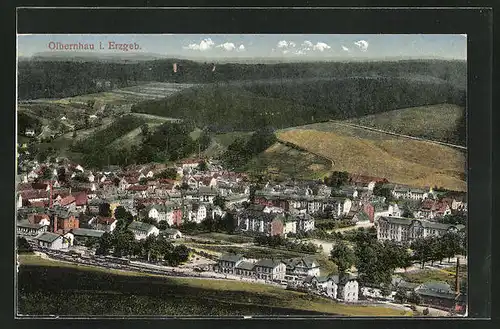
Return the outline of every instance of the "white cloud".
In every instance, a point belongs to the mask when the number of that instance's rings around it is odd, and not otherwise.
[[[303,50],[299,50],[294,53],[297,55],[304,55],[307,53]]]
[[[467,34],[460,34],[460,36],[467,38]]]
[[[282,53],[285,54],[289,53],[289,50],[283,50]]]
[[[277,48],[292,48],[296,47],[296,43],[292,41],[291,41],[282,40],[277,43]]]
[[[212,38],[205,38],[207,39],[203,39],[199,44],[192,43],[194,44],[190,44],[182,48],[190,50],[195,50],[206,51],[211,49],[215,44],[211,39]]]
[[[302,46],[308,48],[313,47],[313,43],[310,41],[307,40],[303,42]]]
[[[343,45],[341,46],[343,51],[349,52],[350,51],[348,47],[347,49],[347,47]]]
[[[222,48],[227,51],[231,51],[237,48],[236,47],[233,42],[231,43],[227,42],[216,46],[218,48]]]
[[[326,49],[330,49],[331,47],[325,43],[321,42],[315,43],[317,44],[313,46],[313,48],[314,50],[318,50],[322,52]]]
[[[356,42],[353,43],[360,48],[360,50],[364,52],[367,51],[369,44],[367,41],[363,40],[360,40]]]
[[[239,52],[244,51],[245,51],[245,48],[243,44],[242,44],[238,47],[237,51],[241,51]]]

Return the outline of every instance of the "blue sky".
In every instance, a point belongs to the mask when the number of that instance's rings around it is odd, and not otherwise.
[[[107,49],[109,40],[118,43],[137,43],[141,49],[129,51],[127,53],[152,53],[170,57],[179,57],[195,59],[259,58],[321,59],[352,58],[382,59],[388,57],[435,57],[455,59],[466,59],[467,35],[458,34],[442,35],[434,34],[411,34],[405,35],[371,34],[357,35],[339,34],[333,35],[323,34],[319,35],[277,34],[220,34],[216,35],[186,34],[166,34],[146,35],[142,34],[115,35],[18,35],[18,56],[30,56],[38,52],[74,52],[74,50],[50,50],[50,42],[66,44],[83,43],[94,44],[94,50],[87,50],[91,52],[116,53],[121,53],[125,51]]]

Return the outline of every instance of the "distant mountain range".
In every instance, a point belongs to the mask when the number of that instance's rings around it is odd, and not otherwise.
[[[198,58],[177,56],[173,57],[165,54],[145,53],[119,53],[85,52],[53,52],[42,52],[36,53],[31,56],[19,56],[17,60],[22,61],[30,60],[33,61],[90,61],[113,62],[136,62],[169,59],[188,60],[198,62],[231,63],[262,63],[305,62],[335,62],[366,61],[364,62],[377,61],[424,60],[445,60],[464,61],[456,59],[441,57],[409,57],[397,56],[381,58],[351,57],[341,57],[329,58],[319,57],[315,58],[311,57],[304,58],[290,57],[280,57],[254,58],[250,57],[218,58]]]

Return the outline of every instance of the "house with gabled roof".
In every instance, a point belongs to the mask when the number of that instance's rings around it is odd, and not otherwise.
[[[69,240],[63,236],[59,234],[48,232],[43,232],[35,238],[35,239],[40,247],[54,250],[58,250],[65,249],[69,247]]]
[[[390,217],[379,217],[377,224],[377,238],[380,240],[390,240],[399,242],[408,241],[410,242],[419,238],[424,238],[428,236],[441,236],[450,231],[457,232],[462,230],[466,227],[463,225],[459,225],[445,224],[423,220],[389,216]]]
[[[159,229],[155,226],[151,224],[145,223],[143,222],[133,221],[129,224],[128,228],[134,235],[136,240],[140,240],[145,239],[149,236],[151,235],[158,236],[159,234]]]
[[[37,236],[43,233],[48,231],[49,226],[50,225],[45,222],[36,223],[32,223],[28,221],[18,221],[16,227],[17,225],[17,233],[18,235],[29,236]]]
[[[221,273],[230,274],[235,274],[236,272],[236,268],[240,263],[244,261],[244,259],[243,255],[239,254],[225,253],[219,257],[216,267],[216,271]]]
[[[286,273],[287,279],[291,281],[308,276],[314,276],[316,277],[320,275],[320,266],[318,262],[312,257],[300,257],[294,258],[284,260],[286,267]]]
[[[269,281],[280,280],[284,280],[286,273],[286,267],[285,263],[280,260],[274,259],[261,259],[254,264],[254,269],[256,278],[265,280]]]
[[[245,261],[241,261],[235,267],[235,274],[238,275],[248,277],[250,278],[255,277],[255,271],[254,269],[255,265],[253,262]]]
[[[93,229],[102,230],[106,232],[111,232],[115,229],[117,224],[117,220],[115,218],[109,217],[99,216],[95,216],[97,217],[92,218],[88,223]]]

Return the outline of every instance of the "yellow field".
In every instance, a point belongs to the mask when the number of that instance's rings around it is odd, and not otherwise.
[[[314,124],[298,129],[288,129],[278,133],[278,138],[282,141],[294,144],[313,153],[323,156],[333,161],[333,170],[345,171],[386,178],[391,182],[422,187],[437,186],[460,191],[466,191],[466,183],[463,178],[466,157],[463,152],[447,147],[430,143],[391,136],[381,133],[359,134],[360,138],[353,133],[346,134],[342,132],[346,127],[336,130],[335,123],[329,123],[329,132],[323,127],[322,131],[314,129]],[[375,138],[367,137],[374,134],[385,135]]]

